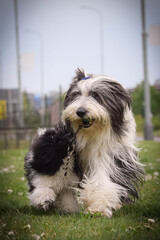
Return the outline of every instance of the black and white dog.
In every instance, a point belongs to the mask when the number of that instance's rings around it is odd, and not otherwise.
[[[87,75],[84,70],[77,69],[75,78],[66,95],[62,120],[64,124],[51,130],[40,129],[38,138],[33,143],[29,152],[26,157],[25,166],[29,183],[29,197],[32,205],[46,209],[52,204],[57,206],[64,211],[71,212],[79,211],[80,202],[86,210],[92,213],[99,212],[109,218],[112,214],[112,210],[120,208],[124,203],[133,202],[135,198],[138,198],[139,186],[143,178],[143,166],[138,160],[138,150],[135,144],[135,131],[136,127],[131,108],[131,98],[126,89],[123,88],[121,84],[114,80],[103,75]],[[78,197],[80,201],[77,200],[73,191],[78,191]],[[70,156],[69,165],[67,166],[68,153]],[[67,177],[65,175],[67,168]],[[72,148],[72,151],[67,150]],[[79,181],[80,187],[78,186]]]

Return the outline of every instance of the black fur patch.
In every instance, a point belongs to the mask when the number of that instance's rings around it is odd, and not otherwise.
[[[38,172],[44,174],[50,175],[54,175],[60,168],[63,163],[63,158],[67,156],[67,151],[68,147],[70,144],[73,137],[73,133],[71,129],[67,129],[64,125],[60,124],[54,129],[49,129],[41,136],[36,139],[31,148],[33,153],[33,159],[31,163],[31,167]]]
[[[29,193],[30,192],[32,192],[33,191],[35,187],[31,184],[31,181],[33,177],[32,172],[33,171],[31,167],[30,160],[30,153],[31,149],[26,155],[24,160],[25,162],[24,167],[25,171],[25,175],[28,180]]]
[[[111,121],[112,128],[115,133],[119,135],[123,134],[123,132],[125,128],[124,115],[124,111],[127,104],[130,109],[131,105],[131,98],[129,94],[120,84],[116,82],[108,81],[104,79],[100,83],[100,85],[98,84],[91,90],[89,94],[95,99],[96,99],[98,103],[104,107],[109,113]]]
[[[82,70],[78,68],[77,68],[75,72],[76,74],[76,76],[74,78],[74,82],[77,82],[81,80],[81,79],[86,77],[85,74],[84,70]]]
[[[64,103],[64,109],[69,105],[75,100],[76,96],[75,96],[71,94],[73,90],[77,85],[77,83],[75,82],[73,83],[72,83],[68,91],[67,91]]]
[[[131,198],[124,199],[121,201],[126,202],[132,202],[134,199],[139,197],[139,183],[142,184],[143,180],[144,172],[142,168],[133,165],[133,164],[129,157],[130,156],[126,154],[126,158],[125,161],[127,161],[130,165],[130,167],[128,167],[128,165],[121,161],[120,158],[114,157],[115,163],[118,169],[119,169],[117,174],[116,172],[116,175],[111,176],[111,180],[116,183],[123,187],[127,190],[130,197]]]

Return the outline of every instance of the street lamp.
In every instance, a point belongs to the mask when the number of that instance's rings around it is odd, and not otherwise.
[[[104,31],[103,16],[100,10],[99,9],[84,5],[85,6],[83,6],[80,8],[85,9],[93,11],[97,13],[99,17],[100,21],[100,60],[101,58],[100,63],[101,74],[104,74]]]
[[[30,29],[28,28],[24,30],[27,32],[32,33],[38,36],[40,41],[40,63],[41,67],[40,65],[41,73],[40,72],[41,80],[41,106],[42,110],[41,115],[41,124],[44,125],[44,119],[45,121],[44,115],[45,111],[44,110],[45,106],[44,91],[44,79],[43,64],[43,39],[42,35],[39,31],[32,29]]]
[[[18,87],[18,99],[19,105],[18,103],[19,115],[20,113],[19,119],[20,127],[24,127],[23,110],[23,103],[22,94],[21,77],[20,60],[20,52],[19,35],[19,28],[18,11],[18,5],[17,0],[14,0],[14,10],[15,24],[15,28],[16,44],[16,50],[17,66],[17,71]]]

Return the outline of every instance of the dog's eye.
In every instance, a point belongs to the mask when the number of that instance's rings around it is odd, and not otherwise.
[[[96,92],[91,92],[91,94],[90,94],[98,103],[102,105],[102,96]]]
[[[91,95],[94,99],[99,100],[99,96],[98,93],[94,92],[92,92]]]
[[[72,98],[75,98],[81,95],[81,93],[79,92],[73,92],[72,94]]]

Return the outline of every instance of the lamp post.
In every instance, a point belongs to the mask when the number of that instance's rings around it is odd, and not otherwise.
[[[44,110],[45,106],[44,91],[44,79],[43,64],[43,39],[42,34],[38,31],[33,29],[27,28],[24,30],[27,32],[32,33],[38,36],[40,41],[40,67],[41,71],[40,69],[41,83],[41,110],[42,108],[41,117],[41,125],[44,125],[45,121],[44,115],[45,111]]]
[[[3,88],[3,66],[2,63],[3,65],[2,56],[2,52],[0,48],[0,88]]]
[[[22,93],[21,78],[20,61],[20,53],[19,36],[19,32],[18,11],[18,5],[17,0],[14,0],[14,9],[15,23],[15,27],[16,43],[16,50],[17,66],[17,70],[18,86],[18,100],[19,106],[18,108],[20,116],[19,115],[20,126],[23,127],[24,125],[23,112],[23,108]]]
[[[99,17],[100,21],[100,68],[101,74],[104,74],[104,27],[103,20],[103,16],[100,10],[99,9],[84,5],[83,7],[82,5],[82,9],[85,9],[93,11],[97,13]]]
[[[144,111],[145,117],[144,134],[144,138],[147,140],[152,140],[153,138],[153,128],[151,120],[151,115],[150,98],[150,91],[148,79],[148,75],[147,52],[147,39],[148,35],[146,31],[145,10],[145,0],[141,0],[141,5],[142,23],[142,32],[143,50],[143,59],[144,77]]]

